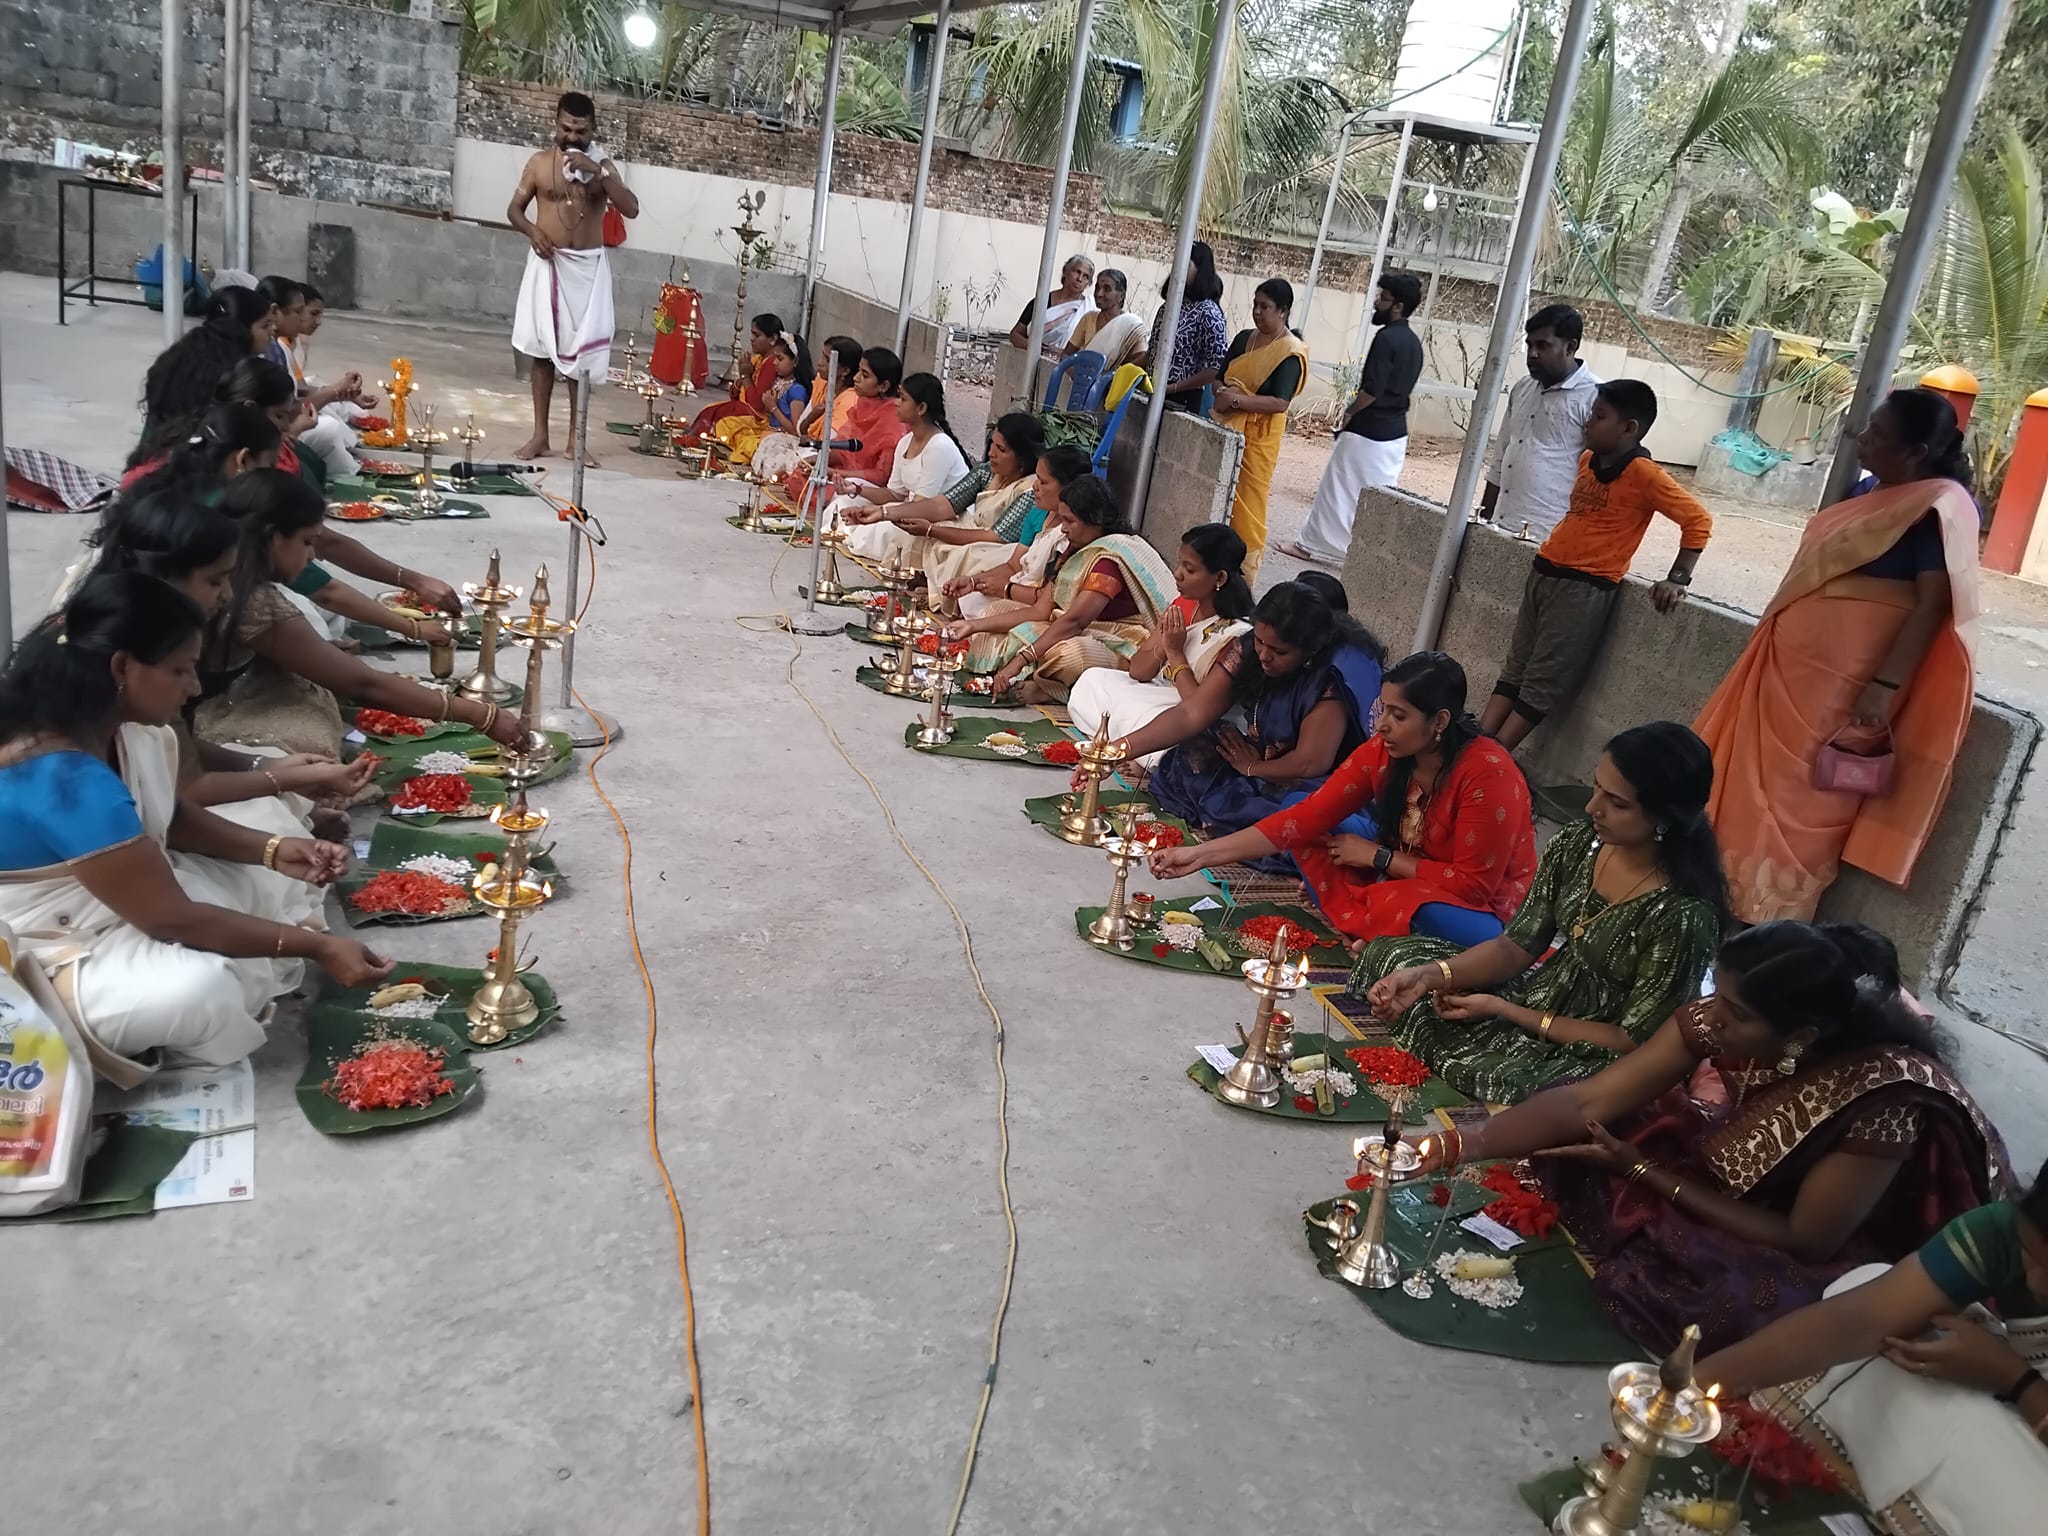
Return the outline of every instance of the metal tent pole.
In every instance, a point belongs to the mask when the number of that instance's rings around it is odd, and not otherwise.
[[[573,685],[575,634],[565,637],[560,655],[558,704],[551,708],[542,708],[539,700],[522,700],[522,710],[531,722],[537,714],[539,729],[565,732],[575,746],[586,747],[621,738],[623,730],[616,721],[608,722],[574,700]],[[569,608],[574,617],[581,602],[580,564],[582,543],[585,536],[582,520],[591,382],[587,375],[572,376],[572,398],[575,408],[571,502],[576,514],[569,518],[570,542],[565,573]]]
[[[1571,0],[1560,36],[1544,119],[1536,142],[1525,163],[1524,193],[1518,208],[1514,234],[1499,286],[1492,328],[1442,529],[1413,638],[1413,650],[1433,649],[1441,632],[1451,587],[1489,440],[1493,410],[1523,319],[1527,292],[1543,232],[1549,221],[1549,202],[1587,45],[1597,0]]]
[[[901,356],[906,340],[920,248],[921,229],[926,206],[934,140],[936,133],[953,0],[939,0],[935,34],[926,83],[926,95],[895,326],[894,348]]]
[[[1086,90],[1091,56],[1094,0],[1079,0],[1067,88],[1066,109],[1051,179],[1047,217],[1026,348],[1025,391],[1023,403],[1036,408],[1038,401],[1036,385],[1045,330],[1046,299],[1050,291],[1064,216],[1064,206],[1078,124]],[[1008,402],[991,401],[991,411],[996,414],[1010,407]]]
[[[1165,355],[1151,358],[1154,388],[1147,405],[1129,511],[1132,521],[1142,526],[1149,491],[1153,463],[1164,418],[1175,330],[1185,294],[1187,271],[1202,209],[1221,93],[1237,21],[1238,0],[1215,0],[1212,35],[1186,185],[1188,189],[1175,242],[1175,255],[1158,332],[1160,349]]]
[[[221,80],[222,102],[221,131],[222,201],[222,239],[221,258],[223,266],[234,267],[238,241],[236,227],[237,206],[236,189],[238,158],[236,139],[241,86],[240,61],[242,38],[239,15],[245,0],[223,0],[223,36],[224,54]]]
[[[11,600],[11,550],[9,542],[8,518],[4,506],[4,499],[0,499],[0,664],[4,664],[11,655],[13,639]],[[4,461],[5,444],[4,421],[0,421],[0,461]]]
[[[2011,9],[2011,0],[1972,0],[1917,178],[1906,227],[1898,237],[1877,315],[1865,344],[1861,369],[1845,423],[1861,424],[1888,392],[1935,245],[1941,234],[1953,186],[1984,83],[1994,63]],[[1853,436],[1845,429],[1835,452],[1821,504],[1825,506],[1844,498],[1860,471]]]
[[[1373,261],[1365,291],[1363,306],[1352,349],[1353,356],[1362,356],[1366,350],[1379,280],[1383,273],[1386,252],[1392,233],[1400,191],[1405,178],[1414,132],[1414,118],[1410,116],[1405,120],[1399,143],[1388,196],[1385,204]]]
[[[1326,243],[1343,175],[1352,133],[1351,115],[1347,112],[1342,123],[1339,142],[1302,295],[1299,302],[1300,325],[1305,333],[1311,322],[1313,301],[1316,293]]]
[[[843,631],[847,622],[843,614],[826,614],[819,609],[816,596],[822,568],[823,544],[823,510],[829,498],[826,494],[830,452],[835,439],[835,391],[827,388],[820,440],[802,505],[808,507],[812,538],[810,582],[802,589],[806,604],[790,621],[792,631],[800,635],[821,636]],[[828,380],[832,365],[828,362]]]
[[[833,13],[818,127],[818,152],[810,235],[806,261],[802,309],[806,329],[814,327],[814,298],[823,252],[836,134],[836,110],[840,72],[843,55],[845,18],[842,10]]]
[[[161,0],[162,44],[160,70],[162,126],[162,171],[160,187],[163,199],[161,289],[166,346],[176,342],[182,334],[183,304],[184,221],[183,150],[181,126],[181,60],[185,19],[183,0]]]
[[[254,272],[250,173],[251,151],[251,100],[250,81],[252,52],[254,0],[237,0],[239,37],[237,118],[235,139],[236,159],[234,186],[236,241],[232,264],[240,270]]]

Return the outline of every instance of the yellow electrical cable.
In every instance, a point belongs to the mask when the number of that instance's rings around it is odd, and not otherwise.
[[[758,626],[769,623],[791,639],[793,648],[785,671],[786,682],[809,709],[844,762],[866,786],[896,844],[937,895],[953,919],[968,971],[993,1026],[993,1057],[997,1086],[997,1124],[999,1137],[998,1184],[1007,1232],[1007,1250],[1002,1285],[990,1332],[987,1368],[968,1442],[954,1504],[944,1530],[946,1536],[955,1536],[963,1513],[996,1380],[1002,1334],[1011,1300],[1018,1250],[1018,1230],[1008,1180],[1010,1141],[1007,1119],[1007,1085],[1004,1023],[979,967],[968,921],[938,878],[911,847],[878,785],[856,762],[827,716],[796,680],[795,667],[803,652],[802,639],[794,630],[788,615],[779,611],[768,615],[739,615],[735,622],[752,633],[767,633]],[[792,544],[787,542],[768,575],[771,595],[776,572]]]
[[[658,1031],[658,1003],[637,930],[632,883],[632,843],[625,819],[603,788],[596,769],[613,745],[609,727],[591,710],[603,734],[601,745],[587,765],[588,779],[617,826],[624,850],[623,886],[626,930],[645,993],[648,1024],[645,1038],[646,1122],[649,1145],[670,1209],[676,1238],[677,1259],[685,1316],[684,1346],[698,1465],[698,1536],[709,1536],[711,1525],[710,1483],[705,1415],[697,1352],[694,1295],[689,1272],[686,1224],[660,1142],[657,1117],[658,1093],[655,1051]],[[595,544],[591,545],[590,591],[595,593]],[[590,710],[578,691],[571,690],[578,705]]]

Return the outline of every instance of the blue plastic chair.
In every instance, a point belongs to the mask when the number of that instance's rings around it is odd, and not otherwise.
[[[1060,361],[1051,374],[1043,404],[1044,409],[1055,409],[1063,379],[1071,381],[1070,399],[1075,402],[1085,402],[1102,372],[1107,359],[1101,354],[1084,349]],[[1085,407],[1077,403],[1068,408],[1080,409]]]
[[[1099,478],[1106,479],[1111,452],[1121,423],[1136,401],[1150,398],[1136,386],[1126,393],[1109,419],[1091,462],[1093,473]]]

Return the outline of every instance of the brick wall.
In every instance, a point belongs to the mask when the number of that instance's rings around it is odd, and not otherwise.
[[[459,14],[430,0],[388,0],[384,6],[324,0],[257,1],[253,12],[250,104],[252,170],[290,191],[323,198],[445,209],[451,202]],[[161,146],[161,12],[154,0],[0,0],[0,31],[11,40],[0,52],[0,154],[40,159],[58,136],[151,154]],[[224,54],[221,0],[189,0],[183,123],[188,161],[219,164]]]
[[[672,104],[598,95],[599,139],[614,159],[804,188],[814,184],[818,136],[810,129],[773,130],[749,118]],[[1052,179],[1048,169],[936,148],[927,203],[930,207],[1027,224],[1044,223]],[[552,133],[559,88],[463,76],[456,127],[462,136],[499,143],[540,145]],[[834,194],[908,203],[914,190],[916,144],[843,132],[835,137]],[[1104,217],[1101,179],[1083,172],[1069,176],[1065,225],[1072,231],[1093,231]]]

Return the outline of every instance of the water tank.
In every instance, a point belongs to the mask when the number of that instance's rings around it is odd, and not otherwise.
[[[1514,50],[1519,0],[1414,0],[1406,21],[1389,110],[1395,113],[1414,113],[1478,125],[1495,122],[1497,99]]]

